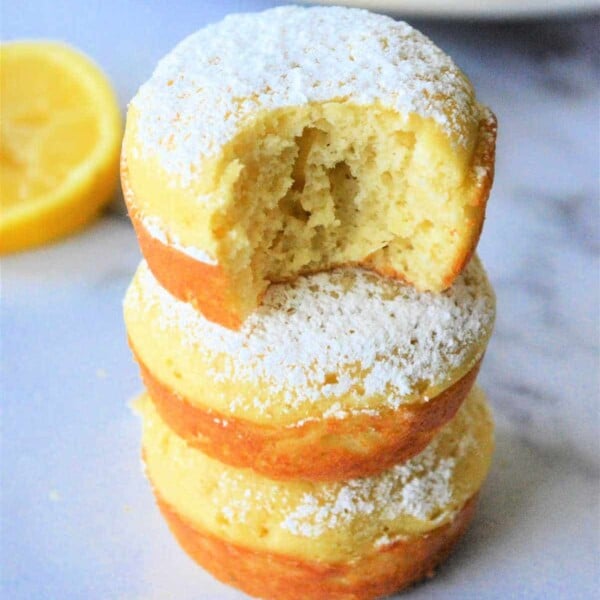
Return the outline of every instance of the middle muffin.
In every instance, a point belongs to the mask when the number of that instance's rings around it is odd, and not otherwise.
[[[130,343],[150,395],[161,417],[178,435],[207,454],[233,466],[248,467],[275,479],[337,480],[376,474],[422,451],[439,428],[453,417],[473,384],[493,326],[496,305],[493,292],[479,260],[475,257],[450,289],[440,294],[417,292],[414,288],[360,269],[342,269],[301,277],[291,283],[271,285],[260,308],[246,320],[239,331],[229,330],[207,320],[189,304],[176,299],[159,285],[145,263],[141,264],[125,297],[125,319]]]

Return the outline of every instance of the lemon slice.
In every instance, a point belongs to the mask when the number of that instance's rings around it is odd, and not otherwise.
[[[0,45],[0,253],[6,253],[41,244],[75,231],[94,218],[114,193],[118,179],[118,162],[122,130],[120,114],[116,98],[107,78],[87,57],[64,45],[48,42],[17,42]]]

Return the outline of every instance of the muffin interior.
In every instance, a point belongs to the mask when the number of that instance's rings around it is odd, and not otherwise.
[[[214,215],[211,225],[219,244],[219,263],[230,265],[238,296],[245,297],[253,304],[271,282],[288,280],[300,273],[317,271],[348,263],[365,264],[407,280],[420,289],[441,291],[448,266],[446,256],[455,254],[464,237],[471,210],[468,188],[473,182],[466,181],[449,144],[436,125],[413,115],[409,118],[376,105],[368,109],[344,102],[329,102],[264,112],[243,130],[227,147],[218,179],[223,208]]]

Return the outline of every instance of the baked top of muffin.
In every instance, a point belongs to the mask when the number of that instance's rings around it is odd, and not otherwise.
[[[412,287],[361,269],[349,268],[299,277],[296,281],[270,286],[260,307],[245,321],[240,330],[232,331],[207,320],[191,305],[176,299],[159,285],[145,263],[141,264],[125,299],[125,317],[130,339],[138,357],[155,376],[191,401],[206,402],[214,409],[230,413],[253,415],[259,419],[288,414],[290,420],[313,416],[342,416],[345,410],[369,410],[397,408],[402,403],[424,401],[436,395],[472,369],[482,356],[493,326],[495,311],[494,294],[479,260],[474,258],[452,287],[441,294],[417,291]],[[185,390],[186,381],[202,380],[203,397],[196,398]],[[180,378],[173,378],[163,364],[167,355],[174,369],[180,371]]]
[[[363,10],[338,7],[319,7],[307,8],[288,6],[256,13],[230,15],[217,24],[207,26],[184,40],[160,62],[149,81],[143,85],[130,104],[137,117],[137,151],[159,156],[161,167],[177,176],[179,186],[202,176],[196,169],[202,160],[215,155],[236,135],[243,120],[261,111],[335,99],[360,104],[379,103],[406,115],[413,113],[436,122],[455,144],[465,146],[471,143],[480,115],[471,84],[451,59],[425,36],[406,23]]]

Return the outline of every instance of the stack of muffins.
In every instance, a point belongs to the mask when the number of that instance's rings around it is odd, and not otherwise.
[[[284,7],[257,14],[232,16],[189,37],[169,54],[130,104],[123,150],[122,177],[127,204],[144,257],[124,300],[128,338],[148,390],[136,403],[144,423],[143,458],[160,509],[183,550],[218,578],[257,597],[277,599],[368,599],[383,596],[430,575],[466,530],[490,464],[493,447],[493,425],[483,393],[473,385],[494,324],[494,294],[475,252],[493,176],[495,119],[476,99],[470,83],[449,58],[410,26],[369,12],[349,9]]]

